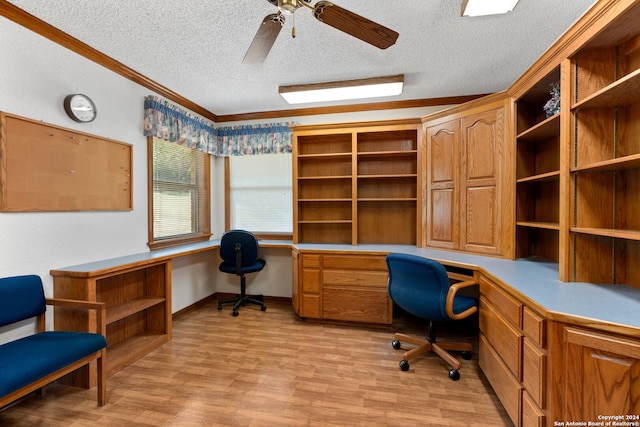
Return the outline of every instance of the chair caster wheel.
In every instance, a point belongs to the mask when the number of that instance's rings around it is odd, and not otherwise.
[[[232,316],[237,317],[239,313],[238,311],[233,311],[232,314]]]
[[[262,305],[264,306],[261,306],[261,311],[264,311],[262,312],[266,311],[267,307],[266,309],[266,306]]]
[[[401,360],[399,364],[400,369],[403,371],[408,371],[410,366],[409,367],[409,362],[405,360]]]
[[[399,340],[395,340],[392,342],[392,346],[395,350],[399,350],[401,348],[401,344]]]
[[[449,378],[454,381],[458,381],[460,379],[460,375],[457,369],[450,369],[449,372]]]
[[[471,360],[472,356],[471,352],[469,351],[463,351],[461,355],[464,360]]]

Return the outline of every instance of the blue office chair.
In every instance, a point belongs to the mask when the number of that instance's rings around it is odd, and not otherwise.
[[[220,255],[223,261],[219,266],[219,270],[225,273],[234,274],[241,277],[241,293],[235,298],[219,301],[218,310],[222,310],[222,304],[230,303],[234,303],[232,315],[237,316],[239,307],[248,303],[256,304],[261,306],[261,312],[266,310],[263,295],[251,296],[246,296],[246,281],[245,274],[261,271],[265,267],[266,261],[258,258],[259,244],[255,235],[245,230],[231,230],[223,234],[220,244]]]
[[[401,340],[419,346],[404,353],[403,359],[400,363],[400,369],[406,372],[409,368],[409,359],[432,350],[451,366],[449,377],[453,380],[457,380],[461,377],[458,371],[462,364],[446,350],[462,351],[462,357],[467,360],[471,358],[471,351],[473,347],[472,343],[450,342],[436,342],[436,333],[433,322],[458,320],[466,318],[478,310],[477,298],[457,294],[459,290],[476,284],[475,280],[467,280],[456,283],[450,285],[450,278],[444,267],[438,261],[413,255],[391,253],[386,258],[389,276],[388,283],[388,292],[393,302],[410,314],[429,321],[428,334],[425,340],[398,333],[394,334],[393,348],[397,350],[401,348]]]

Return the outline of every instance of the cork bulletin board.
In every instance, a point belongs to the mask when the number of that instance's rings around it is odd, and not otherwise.
[[[52,211],[132,210],[132,145],[95,136],[0,112],[0,212]]]

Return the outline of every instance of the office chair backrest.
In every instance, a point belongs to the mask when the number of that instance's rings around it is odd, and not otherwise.
[[[391,253],[386,258],[389,276],[389,294],[392,300],[409,313],[422,318],[435,321],[450,320],[446,312],[446,299],[450,285],[446,270],[440,263],[434,260],[413,255]]]
[[[243,230],[230,230],[222,235],[220,245],[220,256],[226,263],[236,264],[238,253],[241,257],[241,265],[247,265],[255,263],[258,257],[259,247],[258,241],[253,233]],[[239,251],[235,251],[239,244]]]

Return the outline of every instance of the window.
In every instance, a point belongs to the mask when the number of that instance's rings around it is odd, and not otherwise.
[[[210,164],[209,155],[201,151],[182,146],[159,138],[149,137],[149,180],[150,184],[149,197],[149,247],[153,249],[208,239],[210,235],[210,209],[209,194]]]
[[[275,154],[271,155],[235,156],[229,158],[230,218],[230,227],[249,230],[257,234],[285,235],[290,239],[292,232],[292,154]]]

